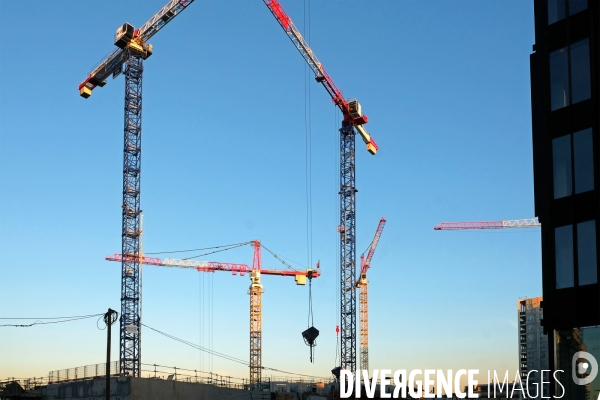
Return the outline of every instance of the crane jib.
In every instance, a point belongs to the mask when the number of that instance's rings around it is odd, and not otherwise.
[[[368,118],[360,112],[353,112],[351,101],[346,100],[312,50],[278,0],[262,0],[271,12],[301,55],[309,67],[315,75],[316,81],[322,84],[330,96],[334,104],[339,108],[343,115],[345,123],[349,123],[357,128],[358,132],[367,146],[367,151],[372,154],[375,154],[379,148],[372,138],[361,125],[368,123]]]
[[[122,67],[129,57],[129,53],[122,48],[118,48],[114,50],[94,67],[88,76],[78,87],[81,96],[88,99],[93,89],[98,86],[104,86],[107,78],[111,75],[114,77],[120,75]],[[133,36],[144,43],[148,40],[176,16],[191,4],[195,0],[170,0],[167,4],[148,21],[135,31]],[[143,58],[147,58],[148,54]]]

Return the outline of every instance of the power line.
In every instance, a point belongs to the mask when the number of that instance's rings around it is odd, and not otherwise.
[[[143,326],[164,336],[197,349],[204,352],[215,355],[222,358],[245,365],[249,365],[249,362],[238,358],[214,351],[187,341],[176,337],[167,333],[160,331],[145,324],[142,324]]]
[[[104,314],[96,314],[94,315],[82,316],[69,319],[64,319],[57,321],[40,322],[36,321],[30,324],[4,324],[0,325],[0,327],[10,327],[8,326],[17,327],[30,327],[35,325],[54,324],[73,321],[95,317],[103,315]],[[23,318],[17,318],[20,319],[25,319]],[[8,318],[4,318],[2,319],[6,319]]]
[[[79,318],[88,317],[92,317],[100,315],[104,315],[102,314],[95,314],[91,315],[78,316],[58,317],[13,317],[15,318],[7,317],[0,317],[0,320],[45,320],[62,319]]]
[[[234,362],[249,366],[249,362],[235,357],[231,356],[212,350],[203,347],[187,341],[176,337],[167,333],[160,331],[145,324],[141,324],[141,325],[166,337],[199,350]],[[278,372],[290,375],[301,376],[313,378],[323,379],[323,377],[316,376],[285,371],[274,368],[266,367],[263,366],[262,369],[267,370]]]

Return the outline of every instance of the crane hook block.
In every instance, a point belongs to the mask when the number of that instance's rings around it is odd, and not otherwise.
[[[306,330],[302,333],[306,346],[307,344],[310,348],[310,359],[312,363],[313,361],[313,349],[316,345],[316,339],[319,335],[319,331],[313,326],[312,326]]]
[[[339,381],[341,368],[340,366],[333,368],[331,371],[334,376],[335,377],[337,381]]]
[[[302,334],[306,344],[311,347],[316,345],[315,341],[319,334],[319,330],[317,329],[313,326],[311,326],[311,327],[304,331]]]

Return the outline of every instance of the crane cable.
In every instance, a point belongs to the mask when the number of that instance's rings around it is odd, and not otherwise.
[[[309,305],[308,318],[307,327],[314,326],[313,314],[312,305],[312,278],[309,277]]]
[[[334,362],[333,366],[338,366],[339,350],[339,326],[336,326],[336,346]]]
[[[204,337],[204,325],[202,319],[204,315],[204,297],[202,288],[205,286],[201,283],[204,282],[204,274],[198,274],[198,346],[202,346],[202,340]],[[201,370],[204,370],[204,352],[200,351],[198,354],[198,364]]]
[[[305,118],[306,152],[306,196],[307,218],[307,262],[308,266],[312,266],[313,260],[313,228],[312,205],[312,132],[311,109],[311,83],[309,77],[308,65],[305,65],[304,70]],[[312,276],[309,276],[309,282],[308,315],[307,328],[314,328],[314,320],[312,304]],[[307,32],[307,40],[310,44],[310,0],[304,0],[304,32]],[[311,348],[311,362],[314,362],[313,349],[317,342],[312,341],[310,346]]]
[[[307,265],[312,265],[312,246],[313,248],[312,233],[312,134],[311,111],[311,88],[308,68],[308,64],[304,66],[304,101],[305,147],[305,161],[306,183],[306,204],[307,222],[306,233],[307,255]],[[307,32],[307,42],[310,43],[310,0],[304,0],[304,32]]]
[[[210,282],[210,337],[210,349],[212,353],[214,346],[214,339],[214,276],[212,273],[209,278]],[[210,360],[210,369],[212,372],[214,364],[213,356],[211,353]]]
[[[244,242],[227,248],[206,253],[188,257],[180,259],[183,260],[188,260],[197,258],[211,254],[222,252],[229,250],[247,245],[251,243],[252,242]]]
[[[159,252],[145,252],[145,254],[168,254],[175,253],[188,252],[206,250],[217,249],[227,247],[231,247],[241,245],[249,244],[252,242],[242,242],[240,243],[231,244],[225,245],[217,246],[202,248],[191,249],[185,250],[165,251]]]
[[[296,271],[293,267],[286,262],[279,256],[267,248],[260,242],[260,246],[263,248],[272,255],[284,265],[289,269],[293,271]]]

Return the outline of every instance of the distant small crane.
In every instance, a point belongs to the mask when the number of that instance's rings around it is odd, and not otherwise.
[[[455,230],[478,229],[492,229],[515,228],[530,228],[541,227],[541,224],[537,218],[529,218],[531,219],[509,220],[486,221],[480,222],[444,222],[434,227],[434,230]]]
[[[141,226],[140,215],[141,136],[142,132],[142,85],[143,61],[152,55],[152,45],[147,43],[149,39],[191,4],[195,0],[171,0],[147,22],[137,29],[127,22],[117,29],[114,44],[118,47],[95,66],[78,88],[81,97],[88,99],[96,87],[103,87],[106,83],[106,79],[111,75],[115,78],[124,72],[125,77],[125,99],[123,176],[122,231],[122,254],[128,255],[122,260],[121,294],[120,342],[120,375],[141,376],[141,318],[140,267],[139,263]]]
[[[245,272],[249,272],[251,283],[248,292],[250,296],[250,385],[257,389],[261,387],[262,353],[262,299],[263,287],[260,279],[261,275],[273,275],[294,277],[297,285],[306,285],[306,279],[318,278],[320,274],[319,263],[316,269],[309,268],[304,271],[294,269],[278,257],[276,258],[287,266],[289,270],[262,269],[261,254],[261,243],[257,239],[251,242],[254,249],[252,268],[245,264],[240,264],[223,262],[201,261],[186,259],[159,258],[139,256],[139,263],[148,265],[194,269],[200,272],[228,271],[235,275],[245,276]],[[104,258],[109,261],[124,262],[128,258],[120,254],[115,254]]]
[[[366,259],[362,253],[361,257],[361,270],[359,278],[356,283],[356,287],[360,289],[359,301],[360,323],[360,369],[369,371],[368,352],[368,289],[367,270],[368,270],[382,232],[386,222],[386,219],[382,217],[379,222],[375,235],[371,243]]]

